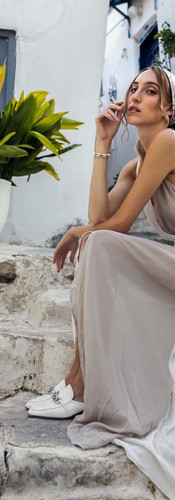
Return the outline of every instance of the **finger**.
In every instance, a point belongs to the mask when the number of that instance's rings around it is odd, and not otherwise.
[[[108,108],[103,114],[103,116],[102,116],[100,121],[101,121],[105,120],[103,119],[106,118],[111,121],[114,122],[116,121],[116,116],[114,112]]]
[[[57,272],[59,272],[61,268],[60,265],[60,260],[58,261],[56,261],[56,266]]]
[[[115,114],[115,116],[123,113],[124,109],[124,105],[119,106],[119,105],[116,104],[115,106],[114,104],[107,108],[107,111],[110,110]]]
[[[75,256],[77,249],[75,249],[71,251],[70,258],[71,263],[75,262],[74,261]]]
[[[57,255],[58,257],[58,252],[59,252],[57,248],[56,248],[53,254],[53,258],[52,258],[54,265],[56,263]]]
[[[106,112],[109,119],[109,116],[112,117],[112,119],[114,122],[118,122],[119,120],[118,111],[117,113],[110,109],[107,109],[107,110]]]
[[[109,108],[115,110],[113,109],[118,110],[125,108],[124,107],[124,102],[120,101],[122,102],[118,102],[109,104],[108,108],[107,109]]]
[[[124,101],[118,101],[120,102],[115,102],[115,105],[121,106],[122,104],[124,107]]]
[[[56,264],[58,259],[60,258],[61,254],[59,250],[57,248],[54,252],[53,257],[53,263]]]
[[[60,261],[56,263],[57,272],[59,272],[62,268],[63,267],[62,260],[58,260]]]
[[[62,258],[61,254],[57,254],[55,257],[55,259],[53,263],[57,265],[56,266],[57,272],[59,272],[62,260]]]
[[[114,121],[114,118],[111,116],[110,115],[107,110],[105,111],[96,118],[96,122],[98,123],[99,122],[103,122],[105,118],[106,119],[107,119],[111,121]]]

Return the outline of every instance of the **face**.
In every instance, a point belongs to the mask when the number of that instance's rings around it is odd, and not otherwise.
[[[157,125],[162,125],[162,128],[164,128],[165,122],[162,116],[160,108],[160,89],[155,72],[151,68],[143,72],[137,76],[135,80],[132,84],[129,93],[127,103],[127,119],[128,123],[138,126]],[[163,103],[163,107],[164,111],[168,114],[168,104],[166,107],[166,103]]]

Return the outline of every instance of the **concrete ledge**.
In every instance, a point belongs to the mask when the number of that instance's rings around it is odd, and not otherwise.
[[[6,460],[4,466],[5,471],[1,483],[0,497],[4,500],[14,498],[41,500],[50,498],[63,500],[88,499],[125,500],[162,500],[166,498],[132,462],[126,458],[124,450],[112,444],[96,450],[83,450],[71,445],[67,437],[67,426],[70,420],[59,420],[29,418],[25,409],[25,403],[29,396],[25,393],[20,393],[12,398],[8,398],[0,403],[0,417],[3,435],[2,444],[5,452]]]

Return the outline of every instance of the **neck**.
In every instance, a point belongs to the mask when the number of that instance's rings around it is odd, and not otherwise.
[[[138,135],[143,147],[145,151],[147,151],[152,141],[157,134],[159,132],[163,129],[161,125],[154,127],[156,126],[150,127],[152,126],[146,127],[137,127]]]

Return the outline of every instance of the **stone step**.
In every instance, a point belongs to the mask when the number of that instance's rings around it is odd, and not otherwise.
[[[74,344],[72,338],[72,330],[61,330],[55,333],[46,331],[36,335],[22,332],[17,334],[7,332],[0,333],[0,399],[4,398],[15,393],[20,390],[27,390],[39,393],[44,393],[48,391],[50,387],[56,385],[69,371],[73,361],[74,349]]]
[[[52,262],[53,249],[25,247],[1,244],[0,249],[0,365],[0,399],[13,394],[19,390],[30,390],[39,393],[45,392],[63,378],[69,370],[73,359],[74,346],[72,330],[72,320],[70,302],[70,287],[75,270],[74,266],[67,260],[64,269],[60,273],[56,273],[56,269]]]
[[[127,458],[123,449],[112,444],[96,450],[82,450],[72,445],[67,437],[67,427],[71,419],[65,420],[56,420],[33,418],[29,418],[24,404],[32,394],[20,391],[17,395],[0,402],[0,443],[0,497],[4,500],[18,499],[25,500],[55,500],[87,500],[162,500],[166,498],[144,474]]]

